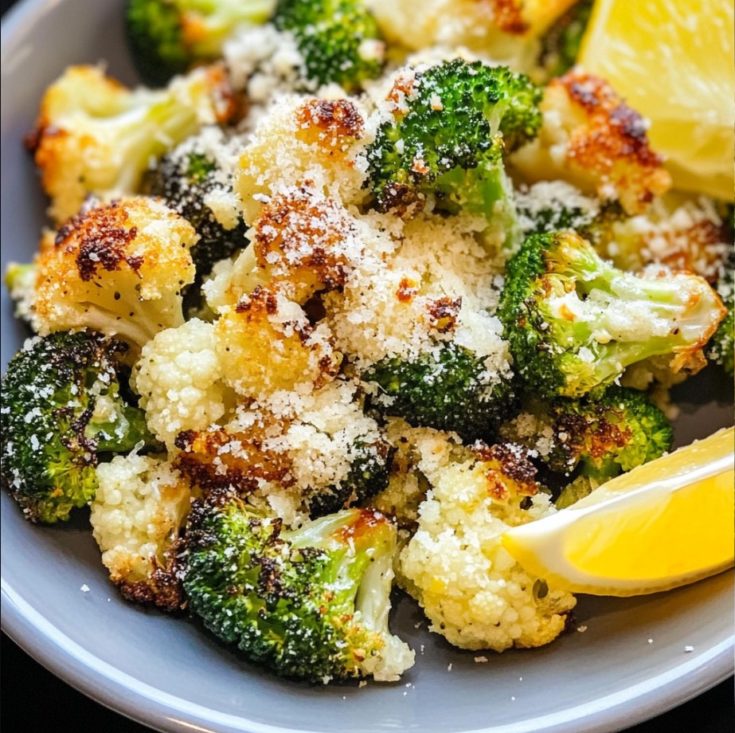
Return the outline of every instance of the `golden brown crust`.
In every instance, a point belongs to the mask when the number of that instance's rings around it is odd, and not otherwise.
[[[488,494],[494,499],[500,501],[506,500],[513,495],[532,496],[538,493],[539,487],[536,478],[537,470],[530,460],[528,450],[516,444],[504,443],[498,443],[488,446],[480,441],[472,445],[472,451],[476,458],[482,462],[486,477]]]
[[[633,214],[644,210],[654,197],[665,192],[671,184],[670,176],[662,166],[662,158],[651,149],[648,139],[646,122],[636,111],[626,105],[623,100],[608,83],[600,78],[577,69],[574,69],[563,76],[550,82],[547,95],[563,92],[573,107],[581,123],[571,129],[566,155],[568,164],[598,179],[598,192],[605,198],[606,186],[613,185],[626,212]]]
[[[341,529],[338,534],[340,541],[349,542],[359,538],[364,534],[371,531],[376,527],[382,524],[390,524],[390,520],[377,510],[370,508],[366,508],[361,510],[353,522]]]
[[[321,99],[313,99],[304,104],[296,113],[297,127],[296,135],[298,139],[309,144],[317,144],[325,154],[332,155],[345,152],[354,142],[362,137],[364,126],[364,121],[354,104],[346,99],[329,100]]]
[[[299,307],[286,301],[273,290],[259,286],[250,295],[241,299],[236,308],[225,312],[215,324],[217,351],[226,381],[240,394],[260,398],[279,390],[292,390],[297,384],[308,384],[319,387],[332,380],[339,370],[342,357],[333,348],[323,327],[313,327]],[[289,309],[284,314],[279,311],[282,306]],[[294,320],[288,317],[293,313]]]
[[[523,16],[523,4],[522,0],[489,0],[493,13],[497,27],[504,32],[515,35],[523,35],[530,27]]]
[[[276,282],[291,286],[294,290],[293,297],[299,301],[306,300],[319,289],[334,289],[343,285],[350,268],[347,243],[355,241],[356,233],[354,225],[345,211],[333,201],[318,195],[309,187],[304,185],[274,197],[263,209],[256,225],[253,243],[258,263]]]
[[[74,256],[79,277],[86,282],[94,277],[100,267],[108,271],[118,270],[124,263],[138,274],[144,261],[143,256],[128,254],[127,249],[137,236],[138,232],[136,227],[130,225],[127,210],[119,201],[97,208],[94,216],[88,216],[86,212],[78,214],[61,227],[56,237],[55,247],[65,248],[66,252]]]
[[[144,580],[138,581],[113,580],[123,597],[127,600],[136,604],[152,606],[169,613],[178,613],[185,609],[186,603],[181,580],[182,569],[179,553],[183,542],[179,539],[168,550],[165,557],[165,564],[161,565],[154,559],[154,569],[150,576]]]
[[[285,486],[294,482],[290,475],[291,461],[286,453],[268,449],[267,436],[275,429],[283,433],[284,423],[273,418],[269,420],[264,419],[253,424],[247,431],[229,432],[224,429],[213,429],[203,432],[187,431],[180,433],[176,440],[176,446],[180,451],[175,460],[176,467],[194,484],[207,491],[232,485],[242,496],[257,489],[262,481],[278,482]]]
[[[443,297],[430,301],[427,307],[429,315],[431,327],[436,331],[440,333],[447,333],[453,331],[456,327],[462,303],[462,297],[455,298]]]

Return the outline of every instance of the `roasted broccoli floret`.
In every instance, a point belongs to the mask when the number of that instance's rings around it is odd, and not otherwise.
[[[542,93],[526,76],[512,72],[507,67],[491,67],[481,63],[454,59],[399,78],[390,96],[393,101],[392,117],[381,125],[368,151],[368,182],[379,210],[409,208],[432,194],[439,209],[454,212],[461,209],[491,217],[499,208],[508,207],[511,187],[504,170],[502,156],[504,150],[510,151],[535,136],[541,124],[541,117],[538,107]]]
[[[516,372],[529,390],[544,396],[579,397],[619,377],[627,366],[656,355],[670,355],[672,364],[686,364],[694,352],[700,352],[724,316],[724,308],[718,296],[703,278],[686,273],[661,273],[638,275],[621,271],[600,258],[590,244],[572,231],[531,235],[509,262],[499,312],[512,353]]]
[[[248,243],[245,234],[247,228],[242,220],[237,199],[233,189],[231,172],[223,169],[213,155],[194,138],[157,161],[144,177],[142,188],[143,193],[162,197],[168,206],[185,218],[194,228],[199,236],[197,244],[192,247],[191,253],[199,277],[209,273],[215,262],[229,257]],[[221,145],[223,150],[227,150],[224,135],[217,130],[208,130],[206,135],[215,137],[215,144]],[[237,154],[232,150],[232,159],[237,160]]]
[[[599,399],[576,399],[556,398],[547,402],[537,399],[530,399],[519,416],[505,424],[501,430],[502,437],[522,444],[535,451],[539,458],[551,471],[567,476],[582,475],[594,478],[598,484],[660,456],[671,448],[673,435],[671,425],[662,411],[649,402],[642,392],[613,385],[607,388]]]
[[[189,250],[196,241],[196,234],[189,223],[154,198],[134,197],[86,209],[67,223],[58,233],[54,241],[43,247],[38,259],[38,270],[33,303],[33,325],[42,336],[53,331],[90,327],[109,335],[119,335],[131,343],[142,346],[159,331],[183,324],[181,290],[194,280],[195,270]]]
[[[347,510],[310,522],[295,530],[285,531],[280,520],[262,516],[238,498],[235,492],[226,489],[211,491],[205,500],[193,507],[187,532],[189,553],[184,585],[190,608],[221,640],[237,646],[250,660],[268,667],[280,675],[324,684],[331,679],[371,676],[378,680],[394,680],[413,663],[413,652],[387,629],[393,558],[396,548],[396,530],[387,518],[373,510]]]
[[[469,440],[490,435],[513,406],[513,390],[509,381],[500,381],[486,367],[483,359],[464,347],[450,343],[409,360],[392,357],[383,360],[365,372],[361,377],[367,382],[375,382],[380,389],[380,394],[372,400],[372,406],[382,413],[403,418],[411,425],[454,431]]]
[[[125,402],[120,391],[121,360],[128,349],[124,343],[106,339],[100,334],[86,330],[74,333],[62,332],[29,341],[10,361],[2,385],[0,420],[2,427],[2,481],[29,520],[48,523],[68,519],[73,508],[83,506],[93,498],[97,487],[95,468],[101,453],[128,452],[140,442],[154,442],[147,430],[143,411]]]
[[[732,377],[734,373],[735,310],[735,249],[731,249],[726,264],[724,271],[717,288],[718,292],[722,299],[727,311],[726,315],[722,321],[709,344],[707,354],[709,358],[722,366],[728,374]]]
[[[344,508],[357,504],[362,504],[387,488],[391,466],[393,451],[389,443],[383,439],[369,444],[362,441],[357,441],[351,452],[350,468],[345,478],[340,482],[314,494],[309,501],[310,517],[317,517],[336,512]]]
[[[108,77],[99,67],[78,66],[68,68],[63,75],[48,88],[43,98],[35,129],[28,137],[27,142],[41,173],[43,189],[51,198],[51,214],[58,224],[75,215],[88,195],[110,197],[137,192],[141,177],[152,159],[161,155],[181,141],[197,132],[203,125],[228,122],[232,119],[235,109],[224,69],[219,67],[197,69],[187,76],[174,79],[166,89],[155,91],[142,88],[131,90]]]
[[[582,41],[592,10],[593,0],[581,0],[573,5],[562,17],[555,21],[549,30],[541,39],[541,49],[538,62],[544,77],[548,78],[561,76],[575,65]]]
[[[134,63],[145,83],[153,85],[163,85],[173,76],[184,72],[195,63],[212,60],[220,56],[224,41],[240,26],[263,23],[269,18],[276,0],[127,0],[125,14],[126,32]]]
[[[276,28],[293,34],[303,59],[307,79],[314,84],[321,85],[336,82],[349,91],[357,90],[364,81],[377,77],[382,70],[384,46],[381,40],[373,17],[360,0],[278,0],[273,22]]]
[[[524,235],[552,232],[564,229],[572,229],[583,235],[587,235],[589,228],[597,223],[601,216],[601,205],[596,199],[583,195],[577,188],[560,180],[542,181],[529,186],[521,185],[515,194],[515,202],[520,229]]]

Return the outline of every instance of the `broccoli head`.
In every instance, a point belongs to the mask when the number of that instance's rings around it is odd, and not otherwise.
[[[449,343],[434,350],[423,353],[414,359],[386,358],[362,374],[363,381],[376,383],[382,393],[372,400],[372,406],[383,413],[404,418],[411,425],[454,431],[469,440],[491,435],[512,406],[514,397],[511,383],[499,380],[486,367],[483,359],[464,347]]]
[[[372,676],[378,680],[394,680],[413,663],[413,652],[388,630],[393,556],[396,550],[396,530],[389,520],[374,510],[349,509],[308,523],[296,530],[284,531],[280,520],[266,517],[252,509],[231,490],[215,490],[192,508],[188,529],[188,563],[183,584],[192,612],[223,641],[237,646],[250,660],[268,667],[280,675],[324,684],[331,679]]]
[[[125,14],[126,33],[134,64],[146,84],[163,85],[173,76],[184,72],[195,63],[217,59],[221,54],[223,43],[241,25],[264,23],[271,15],[275,0],[127,0]]]
[[[60,229],[53,244],[43,248],[39,256],[33,315],[35,329],[43,335],[53,331],[90,327],[109,335],[117,335],[140,347],[159,331],[183,324],[181,290],[194,280],[194,267],[189,250],[196,241],[196,234],[189,223],[154,198],[134,197],[86,209]]]
[[[637,275],[619,270],[601,259],[590,244],[571,230],[561,232],[531,235],[509,262],[499,312],[512,353],[516,372],[528,388],[544,396],[579,397],[619,377],[628,366],[653,356],[666,355],[674,366],[690,362],[693,353],[701,351],[724,315],[724,308],[718,296],[703,278],[686,273],[661,272]]]
[[[506,423],[501,431],[504,438],[518,442],[535,451],[546,466],[554,472],[568,476],[574,474],[592,477],[599,484],[662,455],[671,449],[673,434],[671,425],[662,411],[652,404],[641,392],[612,385],[597,400],[586,397],[579,399],[556,398],[547,402],[531,399],[519,417]]]
[[[547,78],[560,76],[568,71],[575,65],[582,41],[592,10],[593,0],[579,0],[551,26],[541,39],[541,49],[538,60],[543,76]]]
[[[735,250],[731,249],[717,289],[727,310],[726,315],[709,343],[707,354],[709,358],[722,366],[728,374],[732,377],[734,373],[735,310]]]
[[[94,497],[97,486],[96,469],[99,453],[128,452],[142,441],[154,443],[147,430],[143,411],[125,402],[120,391],[121,361],[128,347],[120,341],[106,339],[100,334],[86,330],[74,333],[60,332],[29,341],[10,361],[2,385],[0,420],[2,427],[2,481],[29,520],[48,523],[68,519],[73,508],[83,506]]]
[[[89,194],[107,198],[136,192],[151,159],[159,156],[181,141],[197,132],[202,125],[229,122],[237,111],[224,69],[219,67],[197,69],[187,76],[174,79],[166,89],[155,91],[142,88],[131,90],[108,77],[98,67],[76,66],[70,68],[48,88],[43,98],[35,129],[26,140],[40,171],[43,188],[51,199],[50,213],[56,222],[60,223],[75,215]]]
[[[380,210],[408,208],[433,194],[438,208],[452,212],[462,209],[488,216],[497,212],[498,206],[508,206],[511,187],[504,170],[502,156],[503,150],[512,150],[536,135],[541,123],[539,105],[541,92],[526,76],[512,72],[507,67],[491,67],[481,63],[454,59],[399,78],[389,96],[392,106],[392,116],[380,126],[375,140],[368,149],[368,182]]]
[[[317,517],[333,513],[350,506],[363,503],[372,498],[387,487],[392,463],[393,449],[387,441],[380,439],[370,443],[358,439],[350,451],[350,464],[347,474],[341,481],[313,494],[309,501],[309,512],[311,517]]]
[[[384,46],[380,39],[377,26],[373,17],[360,0],[278,0],[273,22],[277,29],[292,33],[303,58],[306,76],[309,81],[318,86],[334,82],[349,91],[359,89],[364,81],[378,77],[382,69]]]
[[[231,173],[221,168],[216,158],[194,137],[161,158],[145,173],[141,190],[147,194],[162,197],[168,206],[187,220],[194,228],[200,239],[190,250],[199,277],[209,274],[215,262],[229,257],[248,243],[245,234],[247,228],[242,220],[233,187]],[[213,136],[216,144],[226,151],[224,136],[218,129],[207,130],[207,136]],[[236,153],[232,150],[232,156],[236,159]]]

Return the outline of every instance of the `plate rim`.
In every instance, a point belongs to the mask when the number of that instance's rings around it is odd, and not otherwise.
[[[2,577],[0,592],[0,627],[21,649],[53,674],[83,694],[110,709],[140,723],[168,733],[190,733],[194,720],[199,730],[221,733],[314,733],[314,730],[279,727],[221,712],[183,699],[140,681],[109,664],[60,631],[49,618],[35,608]],[[514,723],[464,731],[468,733],[578,733],[578,724],[584,720],[586,733],[608,733],[620,725],[631,726],[661,714],[695,697],[728,678],[734,671],[735,633],[692,659],[686,659],[658,675],[614,693],[560,711]],[[46,0],[21,0],[2,18],[1,35],[3,66],[15,37],[33,24],[35,19],[49,8]]]
[[[106,662],[56,628],[50,620],[27,601],[3,578],[0,590],[1,626],[4,633],[42,666],[80,692],[122,715],[166,733],[190,733],[194,723],[198,730],[220,733],[315,733],[315,729],[289,728],[260,723],[244,717],[221,712],[189,701],[137,680]],[[464,731],[472,733],[580,733],[579,723],[585,722],[585,733],[605,733],[645,721],[680,705],[728,678],[733,672],[733,656],[735,652],[735,632],[692,659],[683,658],[680,663],[653,677],[611,694],[552,713],[508,724]]]

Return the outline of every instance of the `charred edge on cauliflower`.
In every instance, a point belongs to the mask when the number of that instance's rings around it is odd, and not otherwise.
[[[186,221],[154,199],[135,197],[87,207],[60,229],[53,245],[43,249],[38,259],[38,274],[34,299],[34,324],[41,333],[89,325],[109,335],[119,335],[139,347],[162,329],[180,325],[183,321],[181,292],[194,278],[194,269],[189,250],[196,241],[195,232]]]
[[[184,77],[178,77],[164,90],[128,89],[107,76],[98,67],[77,66],[68,68],[45,92],[34,131],[28,135],[26,142],[40,171],[43,188],[51,199],[50,213],[58,224],[77,213],[88,196],[110,197],[135,193],[150,162],[199,130],[203,125],[234,122],[240,111],[222,66],[197,69]]]

